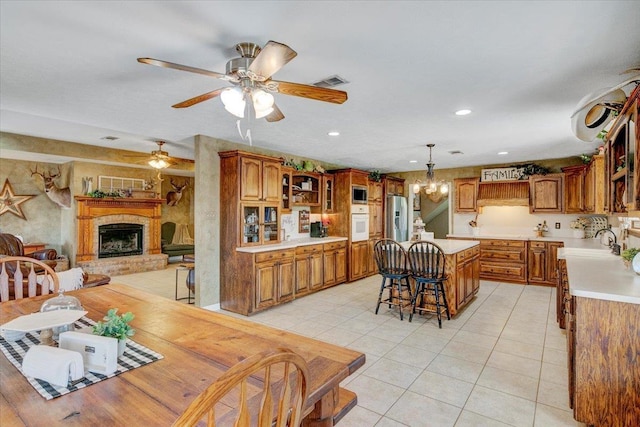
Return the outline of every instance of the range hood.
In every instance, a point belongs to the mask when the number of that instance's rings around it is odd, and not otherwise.
[[[478,195],[477,206],[529,206],[529,180],[523,180],[521,181],[485,182],[479,183]]]

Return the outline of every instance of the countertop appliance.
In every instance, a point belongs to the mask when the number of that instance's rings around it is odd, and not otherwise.
[[[351,208],[351,242],[365,241],[369,239],[369,209],[368,205],[353,205]]]
[[[395,196],[389,195],[386,200],[386,212],[385,237],[399,242],[408,241],[408,227],[407,198],[402,196]]]
[[[318,221],[310,224],[310,237],[327,237],[328,235],[328,227],[323,225],[320,221]]]

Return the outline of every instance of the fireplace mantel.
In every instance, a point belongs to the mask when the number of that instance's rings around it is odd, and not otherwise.
[[[98,256],[95,250],[94,238],[96,225],[94,219],[112,215],[131,215],[149,218],[149,227],[147,231],[149,236],[149,243],[145,250],[145,254],[161,254],[161,207],[164,199],[113,198],[95,198],[83,196],[76,196],[77,205],[78,235],[77,239],[78,243],[76,258],[76,262],[96,260]]]

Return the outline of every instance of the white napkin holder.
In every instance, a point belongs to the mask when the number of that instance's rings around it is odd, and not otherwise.
[[[88,371],[108,375],[116,371],[117,365],[118,340],[115,338],[101,336],[78,332],[71,331],[60,333],[59,343],[59,347],[77,352],[81,354],[85,367]]]
[[[30,348],[24,356],[22,366],[23,373],[27,376],[36,378],[58,386],[67,387],[70,380],[75,381],[84,377],[84,365],[82,355],[77,352],[43,345],[37,345]]]
[[[433,241],[434,239],[434,232],[430,232],[422,231],[420,234],[420,239],[426,241]]]

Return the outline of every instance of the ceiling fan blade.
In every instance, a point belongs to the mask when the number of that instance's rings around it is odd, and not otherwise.
[[[266,122],[276,122],[281,120],[285,118],[285,117],[279,108],[274,104],[273,106],[273,110],[270,114],[265,117]]]
[[[283,94],[297,96],[322,101],[340,104],[344,103],[348,98],[346,92],[333,89],[317,87],[316,86],[280,81],[272,80],[270,81],[278,84],[278,92]]]
[[[175,63],[165,61],[151,58],[138,58],[137,61],[141,63],[167,68],[191,72],[221,79],[226,80],[231,80],[227,75],[207,70]]]
[[[249,67],[249,70],[259,76],[263,77],[265,80],[269,78],[297,55],[297,53],[288,46],[284,44],[272,41],[269,41],[262,49]]]
[[[174,108],[184,108],[189,107],[202,102],[219,96],[222,91],[227,88],[222,88],[203,94],[197,96],[179,103],[171,106]]]

